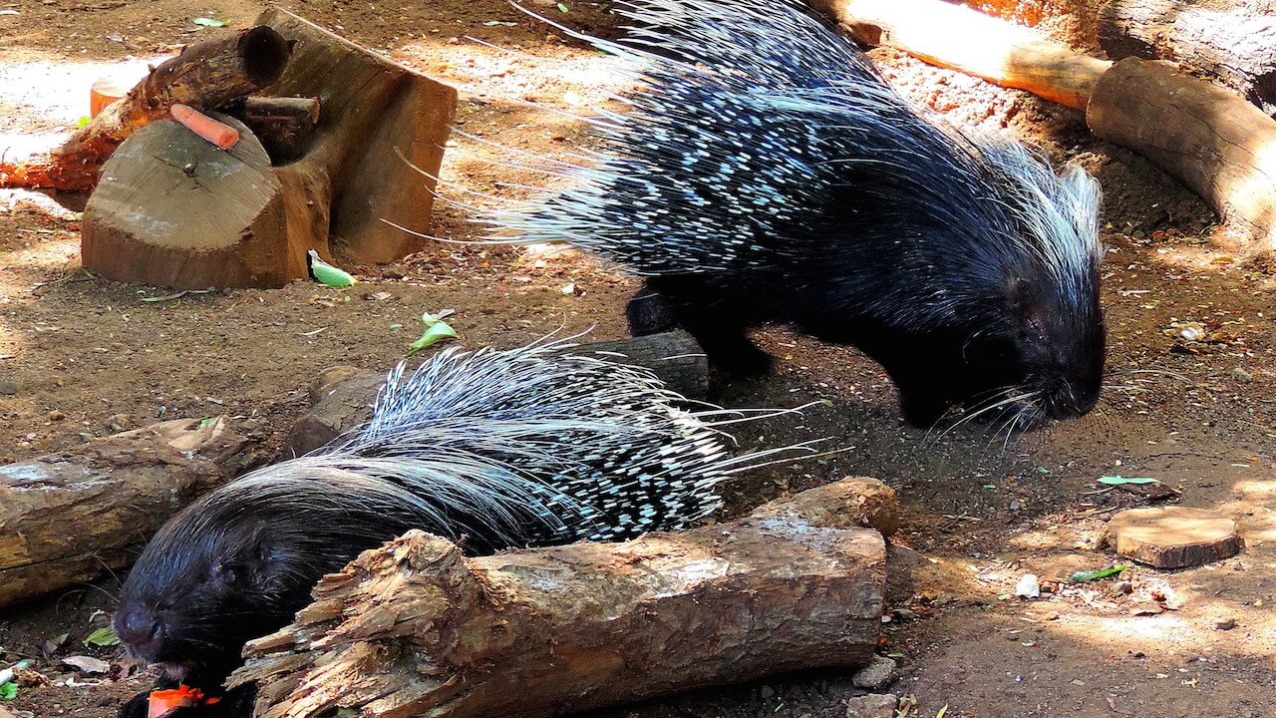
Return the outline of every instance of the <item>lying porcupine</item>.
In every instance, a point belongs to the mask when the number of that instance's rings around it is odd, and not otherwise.
[[[126,580],[113,625],[132,654],[163,667],[167,685],[182,683],[212,692],[239,662],[243,643],[284,626],[307,601],[320,576],[338,570],[360,553],[414,528],[460,540],[470,553],[487,553],[505,547],[564,543],[579,540],[622,540],[645,532],[680,529],[712,513],[722,504],[715,487],[726,478],[788,448],[731,458],[714,420],[721,410],[686,411],[676,405],[684,401],[646,370],[567,352],[564,342],[539,342],[512,351],[442,352],[409,374],[398,366],[379,395],[370,422],[311,454],[255,471],[208,494],[172,518],[150,542]],[[144,696],[137,697],[120,715],[144,715]],[[224,704],[208,710],[238,715]]]
[[[606,112],[591,120],[601,134],[598,159],[588,167],[559,163],[551,170],[573,181],[565,192],[525,207],[491,213],[479,220],[500,229],[488,239],[530,242],[565,239],[648,277],[626,311],[634,335],[683,326],[698,339],[714,364],[740,376],[767,372],[772,359],[748,340],[747,329],[765,322],[786,322],[821,340],[855,345],[883,365],[898,387],[905,417],[917,426],[931,424],[952,406],[1011,409],[1015,426],[1085,414],[1098,399],[1104,360],[1105,330],[1098,298],[1098,184],[1078,166],[1058,175],[1039,157],[1010,139],[993,141],[960,132],[913,108],[893,91],[852,43],[792,0],[627,0],[616,11],[638,23],[624,45],[570,33],[630,62],[643,90],[623,99],[631,108],[623,114]]]

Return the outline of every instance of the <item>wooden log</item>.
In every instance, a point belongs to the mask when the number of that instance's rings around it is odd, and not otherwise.
[[[798,669],[865,665],[875,653],[885,592],[885,543],[876,531],[857,527],[853,511],[830,511],[818,519],[772,508],[769,515],[678,533],[649,535],[623,544],[579,544],[466,559],[452,542],[414,531],[380,549],[366,552],[342,572],[325,577],[315,590],[315,603],[300,612],[294,624],[247,646],[247,664],[232,676],[231,684],[258,684],[256,715],[266,718],[304,718],[347,707],[364,716],[458,718],[497,716],[529,718],[575,712]],[[855,506],[853,482],[839,496],[833,490],[824,497],[846,507]]]
[[[72,191],[90,190],[95,186],[104,162],[134,132],[153,120],[168,117],[169,109],[176,102],[200,109],[213,109],[233,102],[278,80],[287,65],[291,50],[284,38],[272,28],[258,26],[247,30],[189,46],[181,54],[162,63],[119,101],[109,105],[47,158],[22,158],[0,162],[0,185],[38,187]]]
[[[85,267],[114,280],[190,289],[235,286],[281,286],[306,272],[305,253],[310,245],[286,232],[284,188],[275,175],[267,151],[246,126],[229,116],[211,113],[216,118],[240,131],[239,143],[226,152],[171,120],[153,122],[136,133],[106,162],[100,184],[87,203],[82,224],[81,256]]]
[[[370,418],[372,404],[385,378],[385,373],[361,370],[350,367],[336,367],[325,372],[311,385],[311,410],[294,424],[285,443],[285,455],[300,456],[321,446]],[[708,386],[708,364],[703,351],[690,335],[682,330],[617,341],[591,343],[577,346],[568,350],[578,354],[596,354],[603,358],[650,369],[672,390],[690,399],[701,400],[706,397]]]
[[[0,467],[0,607],[93,579],[131,562],[137,549],[173,512],[201,493],[232,478],[256,462],[255,442],[232,432],[223,418],[201,424],[199,420],[171,421],[89,442],[84,449]]]
[[[1026,90],[1049,100],[1078,109],[1084,109],[1094,84],[1111,63],[1078,53],[1065,45],[1045,39],[1036,31],[984,15],[973,9],[937,0],[808,0],[813,8],[834,18],[857,40],[868,45],[885,45],[899,49],[926,62],[972,74],[1002,86]]]
[[[1172,569],[1199,566],[1229,558],[1239,553],[1243,545],[1233,520],[1216,512],[1186,507],[1171,506],[1130,509],[1117,514],[1109,521],[1106,534],[1108,542],[1118,554],[1160,569]]]
[[[255,138],[234,175],[224,176],[215,170],[233,164],[239,147],[220,160],[186,142],[166,152],[157,135],[129,138],[90,203],[82,223],[84,267],[115,280],[183,288],[226,287],[277,287],[308,275],[307,252],[313,249],[329,263],[341,258],[365,265],[394,260],[422,248],[425,240],[386,223],[423,228],[429,221],[434,184],[408,165],[408,161],[436,176],[456,104],[456,91],[283,11],[271,10],[258,21],[292,48],[292,57],[281,77],[262,92],[267,99],[243,103],[244,111],[263,107],[274,113],[294,105],[298,134],[287,138],[275,157]],[[313,118],[314,103],[302,98],[324,98],[317,124],[305,129]],[[163,189],[160,177],[176,183],[170,192]],[[253,134],[241,125],[242,144]]]
[[[276,165],[285,164],[303,156],[320,116],[320,104],[317,98],[283,97],[247,97],[240,107],[227,111],[243,121],[259,139]]]
[[[1117,63],[1096,85],[1087,112],[1087,123],[1098,137],[1133,149],[1182,181],[1212,205],[1245,244],[1268,250],[1276,249],[1276,122],[1239,96],[1163,63],[1128,58]]]
[[[1232,89],[1270,116],[1276,113],[1276,21],[1271,4],[1265,0],[1107,0],[1098,11],[1098,38],[1104,50],[1113,61],[1131,57],[1175,61]]]

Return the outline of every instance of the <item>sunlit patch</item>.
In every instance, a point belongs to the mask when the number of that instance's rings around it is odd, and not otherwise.
[[[127,87],[139,80],[147,73],[148,63],[157,64],[165,58],[134,59],[111,62],[76,62],[52,55],[47,59],[16,61],[5,61],[0,54],[0,133],[13,133],[18,129],[27,134],[74,129],[82,118],[89,115],[90,87],[99,79],[111,79]],[[6,146],[4,137],[0,136],[0,151]],[[29,51],[23,56],[30,57]]]

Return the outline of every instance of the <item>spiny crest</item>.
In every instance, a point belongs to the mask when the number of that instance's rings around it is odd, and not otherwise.
[[[649,371],[567,351],[572,345],[566,341],[541,341],[513,350],[442,351],[409,373],[400,363],[379,395],[369,424],[307,457],[266,470],[303,476],[317,466],[338,469],[389,482],[424,501],[423,514],[464,507],[463,513],[490,517],[497,528],[536,531],[516,543],[622,538],[648,531],[680,529],[715,511],[722,504],[715,487],[730,475],[794,447],[732,458],[715,423],[722,411],[714,407],[692,412],[675,405],[687,400],[668,389]]]

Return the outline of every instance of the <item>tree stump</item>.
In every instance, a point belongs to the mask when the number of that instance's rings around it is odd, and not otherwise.
[[[386,223],[426,228],[432,211],[434,182],[410,165],[437,177],[456,104],[455,90],[368,51],[283,10],[269,10],[258,19],[259,25],[288,44],[292,55],[278,80],[263,90],[260,98],[226,100],[227,112],[240,112],[266,136],[265,147],[244,124],[235,124],[242,137],[228,158],[216,159],[214,147],[198,148],[199,138],[181,138],[182,128],[165,126],[129,137],[108,163],[84,214],[82,249],[85,267],[111,279],[180,288],[227,287],[277,287],[308,275],[307,250],[314,249],[327,262],[369,265],[393,261],[422,248],[426,240]]]
[[[222,418],[202,424],[199,420],[171,421],[89,442],[81,452],[54,455],[0,467],[0,607],[96,578],[111,569],[127,566],[136,556],[135,549],[178,509],[198,495],[230,479],[256,462],[255,443],[232,432]]]
[[[1118,554],[1160,569],[1172,569],[1198,566],[1226,559],[1239,553],[1243,544],[1237,533],[1234,521],[1215,512],[1199,509],[1173,506],[1169,507],[1131,509],[1117,514],[1110,520],[1107,529],[1108,540]]]
[[[231,684],[258,683],[256,715],[266,718],[312,718],[339,708],[355,708],[360,716],[462,718],[554,716],[805,668],[866,665],[875,654],[885,593],[885,543],[878,532],[858,527],[856,482],[837,483],[826,489],[820,518],[772,504],[766,513],[691,531],[650,535],[622,544],[583,543],[466,559],[452,542],[415,531],[379,549],[367,551],[342,572],[325,577],[315,590],[315,603],[300,612],[294,624],[246,647],[247,664],[231,677]]]

